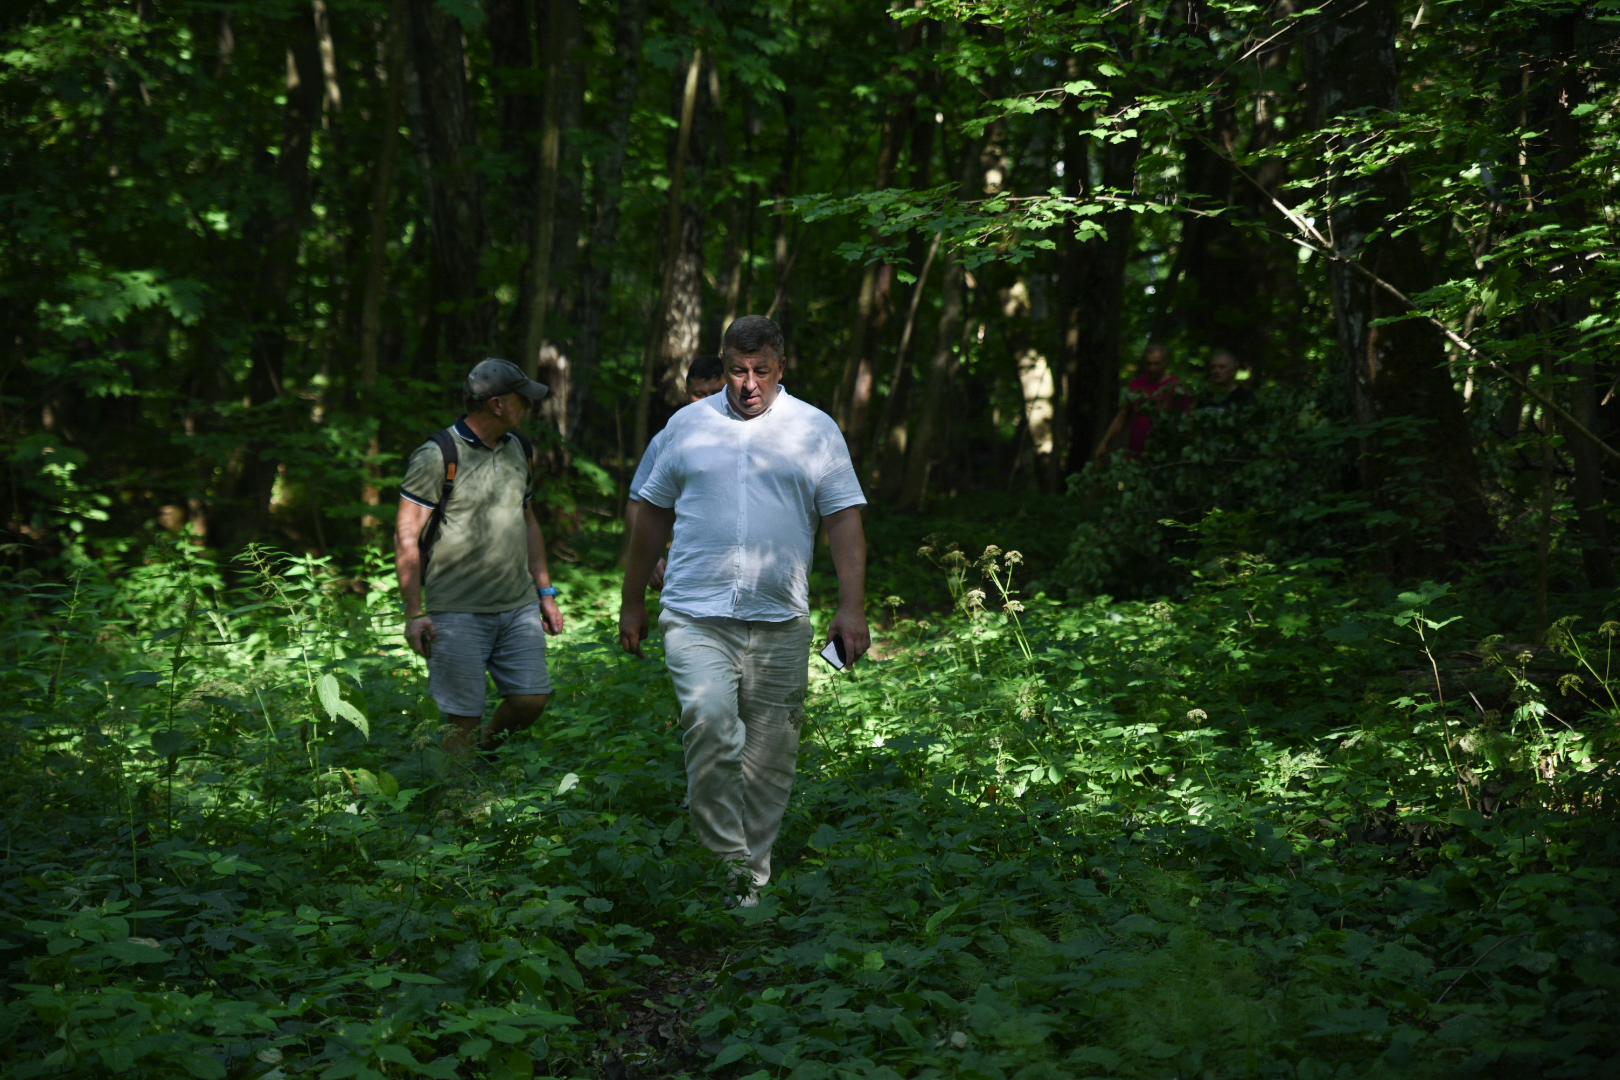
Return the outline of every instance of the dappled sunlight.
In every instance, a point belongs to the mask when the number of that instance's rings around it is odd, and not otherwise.
[[[892,595],[880,648],[845,675],[814,667],[797,788],[759,908],[725,912],[723,871],[689,833],[676,704],[654,640],[645,660],[613,644],[614,575],[581,569],[563,576],[572,627],[551,649],[556,694],[542,722],[485,765],[446,759],[419,662],[401,649],[380,566],[340,576],[330,564],[254,552],[255,579],[236,592],[189,549],[177,548],[117,585],[88,570],[70,585],[8,589],[12,700],[1,727],[10,764],[6,889],[27,919],[5,928],[15,984],[7,1051],[94,1075],[117,1067],[221,1076],[241,1067],[380,1069],[409,1060],[428,1076],[515,1067],[568,1077],[613,1060],[672,1075],[782,1063],[828,1077],[935,1069],[958,1075],[1252,1075],[1286,1046],[1327,1068],[1438,1075],[1473,1060],[1555,1056],[1580,1072],[1603,1046],[1579,1034],[1613,1022],[1613,870],[1592,857],[1614,814],[1610,625],[1564,622],[1534,660],[1484,641],[1485,667],[1450,662],[1469,596],[1435,586],[1377,600],[1316,569],[1251,562],[1181,601],[1059,603],[1018,592],[1023,555],[993,546],[976,555],[935,540],[917,556],[955,600],[953,609],[906,616]],[[185,996],[204,970],[212,997]]]

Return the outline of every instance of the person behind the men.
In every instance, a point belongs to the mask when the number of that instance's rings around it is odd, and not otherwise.
[[[1237,360],[1231,351],[1219,350],[1212,354],[1209,365],[1210,391],[1200,407],[1204,409],[1219,410],[1244,407],[1254,403],[1254,393],[1237,381],[1239,368]]]
[[[833,419],[783,389],[784,341],[772,320],[751,314],[732,322],[723,339],[726,390],[675,414],[652,473],[637,492],[643,503],[631,538],[620,613],[621,645],[638,656],[650,629],[645,593],[651,569],[674,529],[660,620],[666,661],[680,705],[693,830],[709,851],[740,869],[741,904],[753,905],[771,873],[771,855],[793,783],[813,631],[809,615],[808,575],[818,524],[825,525],[839,582],[839,604],[828,630],[850,664],[869,649],[870,635],[864,608],[865,544],[860,508],[866,505],[843,438]]]
[[[1168,348],[1160,343],[1150,343],[1144,349],[1136,375],[1128,385],[1124,400],[1095,452],[1095,460],[1102,461],[1118,434],[1129,424],[1128,452],[1131,457],[1138,457],[1145,449],[1154,424],[1153,414],[1174,406],[1186,411],[1190,408],[1190,402],[1182,391],[1179,379],[1168,372],[1170,357]]]
[[[552,688],[546,664],[546,634],[559,634],[565,625],[550,577],[542,531],[531,506],[529,487],[532,465],[516,432],[548,390],[507,360],[487,359],[474,367],[464,383],[467,411],[451,428],[458,461],[453,491],[428,558],[425,584],[420,540],[444,492],[446,457],[434,441],[426,442],[410,456],[402,488],[396,535],[396,566],[406,617],[405,635],[412,649],[428,659],[430,692],[452,727],[445,749],[462,756],[474,746],[486,751],[531,725],[543,711]],[[485,707],[486,670],[503,698],[481,740],[477,738]]]
[[[719,356],[706,355],[695,358],[689,366],[686,381],[688,403],[694,403],[720,391],[724,387],[723,364]],[[652,437],[632,478],[626,512],[625,532],[627,536],[633,533],[635,520],[641,505],[637,492],[651,474],[663,442],[667,426]],[[653,571],[649,586],[656,590],[662,590],[668,561],[661,556]]]

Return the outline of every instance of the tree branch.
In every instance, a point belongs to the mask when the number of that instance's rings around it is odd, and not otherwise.
[[[1238,175],[1255,187],[1301,234],[1287,238],[1302,248],[1346,265],[1435,327],[1452,343],[1473,359],[1484,364],[1507,379],[1557,417],[1569,431],[1588,441],[1613,462],[1620,465],[1620,452],[1578,421],[1552,398],[1535,387],[1526,379],[1501,364],[1498,359],[1469,342],[1440,319],[1424,311],[1398,288],[1382,278],[1358,260],[1344,255],[1312,225],[1288,207],[1211,141],[1199,135],[1205,146],[1228,163]]]

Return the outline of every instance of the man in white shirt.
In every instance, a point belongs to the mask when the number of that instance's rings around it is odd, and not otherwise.
[[[849,664],[869,650],[870,635],[864,608],[865,542],[860,512],[865,503],[842,434],[830,417],[781,389],[784,343],[778,325],[763,316],[743,316],[727,327],[722,348],[726,389],[675,414],[651,474],[636,493],[641,505],[632,531],[621,603],[621,645],[638,656],[650,629],[645,594],[653,566],[673,531],[660,619],[668,665],[682,712],[683,738],[694,830],[702,843],[724,861],[743,864],[749,877],[740,904],[757,904],[757,889],[770,879],[770,856],[792,788],[813,631],[808,610],[808,577],[817,525],[825,524],[839,584],[839,606],[828,629]]]

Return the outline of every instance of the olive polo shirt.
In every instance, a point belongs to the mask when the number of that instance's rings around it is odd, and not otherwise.
[[[428,612],[492,613],[513,610],[535,601],[534,582],[528,566],[527,517],[530,469],[519,441],[508,433],[494,447],[484,443],[461,418],[451,429],[459,441],[456,483],[437,539],[433,546],[424,586]],[[427,441],[410,455],[401,489],[402,498],[431,509],[437,507],[445,479],[444,457],[435,442]]]

